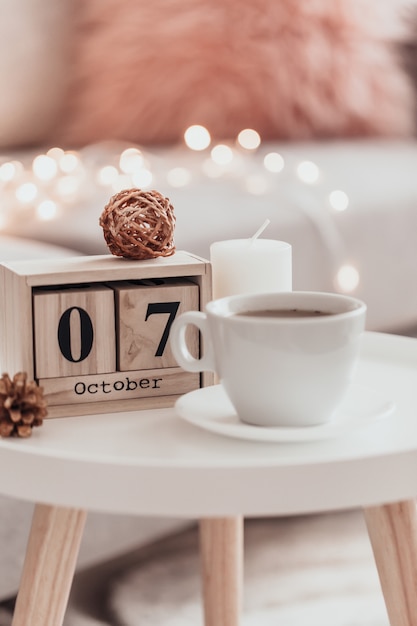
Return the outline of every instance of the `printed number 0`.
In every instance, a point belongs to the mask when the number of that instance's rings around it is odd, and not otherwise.
[[[163,333],[161,339],[154,356],[162,356],[167,343],[168,338],[170,329],[179,308],[180,302],[168,302],[164,303],[152,303],[148,304],[145,320],[146,322],[150,316],[154,314],[169,314],[168,320]]]
[[[61,317],[58,326],[58,342],[62,355],[69,361],[78,363],[87,358],[91,351],[93,344],[94,336],[93,325],[90,317],[86,311],[79,307],[71,307],[64,312]],[[71,316],[74,311],[78,312],[80,324],[81,342],[81,346],[79,358],[74,358],[72,354],[71,343],[71,339],[70,320]]]

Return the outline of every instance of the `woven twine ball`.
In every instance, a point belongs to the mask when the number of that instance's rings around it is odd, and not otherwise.
[[[145,191],[133,188],[121,191],[110,198],[101,215],[99,224],[103,229],[104,237],[111,253],[126,258],[143,260],[163,256],[171,256],[175,251],[173,237],[175,222],[174,210],[169,200],[157,191]]]

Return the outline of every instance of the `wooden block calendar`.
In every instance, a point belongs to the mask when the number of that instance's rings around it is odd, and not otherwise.
[[[175,317],[188,310],[202,310],[211,297],[211,267],[207,261],[186,252],[176,252],[173,256],[143,261],[132,260],[106,255],[4,263],[0,265],[0,369],[12,376],[19,371],[25,371],[43,387],[48,406],[48,417],[65,416],[169,406],[182,394],[213,382],[212,373],[188,373],[177,366],[169,345],[169,330]],[[190,328],[187,341],[193,354],[198,355],[201,347],[198,331]]]

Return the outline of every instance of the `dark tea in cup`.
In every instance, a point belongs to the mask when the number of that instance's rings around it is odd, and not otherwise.
[[[234,315],[242,317],[259,318],[277,318],[281,319],[300,318],[316,318],[322,316],[332,315],[335,313],[314,309],[271,309],[251,310],[235,313]]]

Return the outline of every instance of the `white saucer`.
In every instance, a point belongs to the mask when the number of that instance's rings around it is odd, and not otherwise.
[[[188,393],[179,398],[174,406],[179,417],[201,428],[224,436],[255,441],[276,442],[302,442],[326,439],[348,434],[371,424],[391,414],[395,409],[395,403],[376,390],[364,386],[352,385],[332,421],[321,425],[305,427],[266,427],[254,426],[241,422],[235,410],[221,385],[216,385],[199,389]]]

